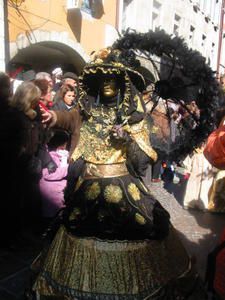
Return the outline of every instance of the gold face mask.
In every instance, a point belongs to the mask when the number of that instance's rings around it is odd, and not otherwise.
[[[109,98],[113,97],[117,95],[118,91],[117,83],[115,79],[105,79],[102,84],[101,89],[101,91],[104,97]]]

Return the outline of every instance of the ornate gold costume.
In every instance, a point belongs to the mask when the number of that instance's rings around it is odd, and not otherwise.
[[[74,162],[81,157],[87,162],[94,164],[113,164],[125,162],[126,158],[126,145],[121,145],[121,141],[111,140],[111,132],[116,120],[116,108],[112,109],[106,110],[102,107],[91,110],[91,116],[88,121],[84,122],[81,128],[80,139],[78,145],[74,151],[71,157]],[[122,128],[128,132],[130,136],[139,146],[153,161],[157,161],[157,155],[150,145],[148,128],[145,120],[143,120],[137,124],[131,126],[127,124]],[[98,122],[101,120],[101,123]]]
[[[151,194],[145,186],[141,179],[142,173],[148,163],[157,160],[157,155],[151,146],[149,139],[149,132],[140,95],[132,85],[125,67],[113,60],[112,64],[101,64],[111,51],[101,51],[101,57],[95,59],[95,63],[84,68],[79,102],[80,108],[85,117],[80,130],[80,140],[71,157],[73,164],[73,170],[81,170],[72,179],[71,196],[63,213],[61,226],[49,250],[43,267],[33,288],[44,296],[52,296],[61,299],[125,300],[150,299],[155,296],[159,299],[170,284],[173,288],[170,299],[183,299],[173,291],[177,278],[189,272],[190,262],[185,250],[177,238],[169,222],[169,215]],[[106,93],[112,94],[110,90],[112,86],[116,87],[115,97],[107,97]],[[99,90],[96,90],[96,76],[99,80]],[[105,84],[113,80],[113,84],[109,89]],[[85,86],[92,88],[92,93],[88,96],[89,88],[85,91]]]

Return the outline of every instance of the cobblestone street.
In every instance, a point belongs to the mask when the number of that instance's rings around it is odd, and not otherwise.
[[[217,243],[220,236],[222,230],[225,226],[225,219],[224,214],[220,214],[204,212],[195,210],[187,210],[183,209],[182,205],[182,199],[176,199],[173,194],[168,193],[162,186],[163,185],[159,183],[150,185],[151,191],[155,196],[161,203],[169,212],[171,216],[171,222],[178,232],[190,256],[194,256],[196,259],[197,268],[202,279],[204,279],[205,269],[207,257],[208,253],[212,250]]]
[[[165,189],[163,187],[163,183],[152,183],[149,187],[152,193],[171,214],[171,222],[176,229],[190,255],[195,257],[196,261],[196,266],[202,279],[204,278],[207,255],[213,248],[216,244],[219,238],[221,231],[225,225],[225,219],[223,214],[213,214],[192,210],[184,210],[182,207],[182,195],[184,187],[181,185],[172,186],[170,193]],[[41,241],[37,239],[32,239],[28,245],[17,249],[12,249],[11,251],[1,250],[0,255],[1,270],[0,273],[0,300],[24,300],[24,291],[29,282],[29,277],[30,273],[29,268],[31,262],[37,255],[41,249],[42,245]]]

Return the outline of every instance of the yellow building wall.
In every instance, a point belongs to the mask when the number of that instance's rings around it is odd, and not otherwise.
[[[117,8],[116,6],[117,0],[105,0],[104,3],[104,13],[101,19],[98,20],[94,19],[91,20],[83,19],[82,23],[81,40],[81,44],[87,52],[90,55],[91,51],[100,49],[100,48],[104,47],[105,43],[105,27],[106,25],[110,25],[114,27],[116,27],[116,12]]]
[[[76,41],[76,38],[68,23],[67,19],[68,13],[66,0],[26,0],[17,8],[11,4],[14,1],[8,1],[9,38],[11,42],[15,42],[18,36],[22,33],[26,33],[32,37],[32,31],[37,30],[50,32],[54,31],[59,32],[68,32],[70,38]],[[87,54],[104,46],[105,36],[105,28],[107,24],[116,27],[116,6],[117,0],[103,0],[104,9],[104,13],[100,20],[93,18],[87,13],[82,13],[81,31],[80,40],[79,42]]]

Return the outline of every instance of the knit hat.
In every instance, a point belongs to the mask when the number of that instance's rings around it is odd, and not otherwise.
[[[77,81],[78,81],[78,77],[75,73],[71,72],[67,72],[63,74],[62,78],[64,79],[68,78],[73,79]]]
[[[36,74],[34,70],[29,70],[27,71],[22,74],[23,76],[23,81],[31,81],[35,79]]]

